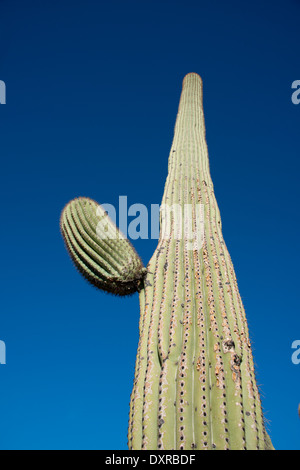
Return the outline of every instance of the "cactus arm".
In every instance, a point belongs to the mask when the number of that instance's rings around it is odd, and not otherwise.
[[[141,260],[130,243],[116,227],[102,208],[93,200],[86,198],[78,198],[69,202],[62,211],[60,223],[61,230],[67,249],[76,268],[91,284],[105,291],[119,295],[129,295],[141,289],[146,272]]]

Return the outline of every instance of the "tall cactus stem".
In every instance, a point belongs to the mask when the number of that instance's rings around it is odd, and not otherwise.
[[[161,214],[161,231],[157,248],[147,267],[148,271],[145,281],[145,287],[140,293],[141,316],[140,321],[140,336],[137,355],[134,384],[131,397],[128,436],[129,449],[177,449],[181,450],[202,449],[270,449],[272,445],[265,428],[260,397],[256,381],[251,347],[245,312],[239,292],[233,265],[222,235],[221,219],[210,174],[202,101],[202,81],[198,74],[190,73],[184,79],[172,145],[169,157],[169,170],[161,206],[177,208],[177,216],[171,215],[167,223],[165,214]],[[203,230],[202,246],[191,247],[190,241],[184,235],[187,224],[192,226],[193,239]],[[203,207],[204,214],[203,227],[198,224],[197,212],[199,206]],[[192,208],[189,217],[185,213],[186,205]]]

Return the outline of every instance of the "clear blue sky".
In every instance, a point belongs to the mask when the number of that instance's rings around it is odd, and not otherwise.
[[[292,363],[292,342],[300,339],[299,300],[299,234],[300,107],[291,102],[291,83],[300,78],[299,43],[300,2],[295,0],[236,1],[166,0],[137,1],[55,0],[32,1],[2,0],[0,4],[0,79],[6,82],[8,104],[0,106],[1,278],[0,339],[6,342],[8,364],[0,366],[0,449],[126,449],[128,413],[138,339],[139,297],[116,298],[98,291],[85,282],[73,268],[64,247],[59,230],[60,209],[75,196],[88,196],[102,203],[118,204],[119,195],[127,195],[129,203],[160,204],[163,192],[169,154],[183,77],[190,72],[200,73],[204,83],[204,106],[211,171],[222,219],[224,237],[233,261],[248,320],[265,413],[274,445],[279,449],[300,449],[300,420],[296,411],[300,400],[300,366]],[[137,240],[133,243],[147,265],[158,240]]]

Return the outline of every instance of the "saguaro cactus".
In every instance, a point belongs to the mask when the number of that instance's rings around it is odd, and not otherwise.
[[[139,290],[141,312],[139,329],[140,335],[130,407],[128,438],[129,449],[176,449],[180,450],[203,449],[271,449],[272,445],[265,428],[260,398],[256,380],[245,312],[238,289],[234,268],[222,236],[221,221],[210,174],[202,102],[202,82],[200,76],[192,72],[184,78],[182,91],[169,160],[169,170],[161,207],[176,209],[167,216],[162,212],[160,237],[157,248],[145,270],[134,250],[127,240],[130,263],[124,254],[124,239],[107,243],[97,239],[95,227],[102,219],[90,205],[83,220],[82,207],[76,212],[73,200],[62,213],[61,226],[70,254],[85,277],[103,289],[123,295]],[[198,207],[203,207],[203,217],[197,217]],[[185,235],[187,225],[191,233],[190,239]],[[100,278],[101,282],[93,282],[95,276]],[[191,208],[187,216],[186,207]]]

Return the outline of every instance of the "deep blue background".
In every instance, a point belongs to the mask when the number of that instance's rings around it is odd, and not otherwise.
[[[265,413],[273,443],[277,449],[299,449],[300,366],[292,363],[292,342],[300,338],[299,303],[299,205],[300,107],[291,103],[291,83],[299,78],[299,32],[300,2],[295,0],[246,2],[217,0],[109,1],[76,0],[4,1],[0,2],[0,77],[7,85],[7,104],[0,106],[1,198],[1,290],[0,339],[6,342],[8,364],[0,366],[0,448],[8,449],[126,449],[128,413],[138,339],[139,297],[116,298],[97,291],[88,285],[72,267],[58,230],[61,209],[73,196],[88,196],[102,203],[117,204],[119,195],[128,195],[128,203],[159,204],[163,193],[169,154],[183,77],[189,72],[198,72],[204,81],[204,106],[211,171],[222,219],[224,236],[234,263],[249,325]],[[154,251],[158,240],[136,240],[134,244],[146,264]]]

